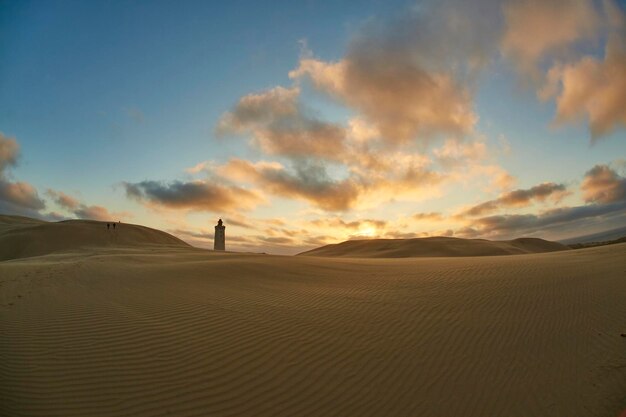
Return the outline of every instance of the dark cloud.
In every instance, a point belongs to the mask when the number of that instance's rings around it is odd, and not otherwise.
[[[248,229],[254,229],[258,228],[254,225],[246,221],[229,218],[225,217],[223,220],[226,225],[229,225],[236,226]]]
[[[492,212],[502,208],[513,207],[519,207],[528,206],[533,200],[538,201],[544,201],[550,197],[555,201],[559,201],[564,195],[566,191],[566,186],[562,184],[550,183],[544,183],[527,189],[520,189],[509,192],[502,195],[497,199],[488,201],[475,206],[465,211],[462,215],[473,216],[477,216]]]
[[[559,227],[564,229],[574,227],[580,221],[592,218],[600,218],[623,214],[626,209],[626,200],[614,203],[606,204],[592,204],[580,206],[559,208],[536,214],[502,215],[489,216],[476,219],[471,222],[470,229],[483,236],[503,236],[512,237],[530,233],[544,232],[553,228]],[[464,234],[459,230],[455,234]]]
[[[604,204],[622,201],[626,200],[626,178],[621,176],[613,169],[606,165],[596,165],[589,171],[585,175],[581,188],[583,192],[584,201]]]
[[[239,209],[249,209],[262,202],[262,198],[255,192],[236,186],[222,185],[207,181],[197,181],[188,182],[176,181],[169,183],[153,181],[144,181],[137,183],[124,183],[127,196],[143,203],[175,209],[184,209],[215,212]]]

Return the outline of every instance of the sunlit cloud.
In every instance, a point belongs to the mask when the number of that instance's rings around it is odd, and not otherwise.
[[[555,97],[557,106],[556,123],[561,124],[567,122],[588,119],[592,138],[596,139],[609,133],[617,128],[626,126],[626,39],[626,29],[618,35],[612,35],[607,45],[603,61],[591,56],[586,56],[574,63],[554,66],[548,73],[547,83],[541,93],[543,99]]]
[[[255,145],[268,155],[279,155],[289,157],[318,157],[330,160],[334,160],[341,157],[345,152],[344,142],[345,136],[344,128],[334,124],[321,121],[307,114],[298,101],[300,90],[296,88],[284,88],[279,86],[263,92],[250,94],[242,97],[233,109],[222,116],[216,128],[216,132],[221,136],[228,134],[248,134],[252,136]]]
[[[543,100],[555,99],[556,105],[555,125],[584,120],[588,121],[592,139],[597,139],[610,133],[617,128],[626,126],[626,21],[620,7],[611,0],[600,2],[589,0],[561,0],[555,1],[520,0],[507,3],[504,7],[505,29],[501,47],[504,55],[512,60],[521,74],[532,79],[538,87],[538,96]],[[580,51],[586,42],[597,42],[607,37],[603,59],[589,54],[580,57]]]
[[[97,205],[88,205],[81,202],[76,198],[69,195],[63,192],[50,189],[46,191],[47,196],[52,199],[57,206],[79,219],[85,219],[105,221],[111,221],[124,219],[124,220],[134,217],[130,212],[111,212],[105,207]],[[63,216],[64,218],[68,218],[67,216]]]
[[[602,25],[602,17],[596,8],[593,0],[518,0],[504,3],[503,9],[505,22],[505,30],[502,40],[501,48],[504,55],[513,61],[524,75],[533,77],[536,81],[541,77],[539,65],[547,55],[559,54],[563,56],[575,42],[596,37]]]
[[[45,202],[40,197],[35,187],[28,183],[20,181],[13,181],[9,179],[11,174],[10,170],[16,166],[19,158],[19,145],[15,139],[6,136],[0,132],[0,211],[7,213],[27,215],[39,217],[39,211],[45,209]]]
[[[311,163],[303,163],[296,165],[294,171],[290,171],[278,163],[253,163],[243,160],[234,159],[218,170],[221,174],[233,179],[250,182],[270,193],[283,197],[303,199],[318,207],[328,210],[345,210],[351,208],[359,194],[359,185],[350,179],[338,180],[332,179],[322,165]]]

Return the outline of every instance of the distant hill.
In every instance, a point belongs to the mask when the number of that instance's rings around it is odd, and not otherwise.
[[[568,246],[573,249],[584,249],[582,248],[601,246],[617,244],[622,243],[626,243],[626,237],[623,237],[618,239],[607,241],[597,241],[582,243],[569,244]]]
[[[560,242],[568,245],[577,244],[583,244],[595,242],[603,242],[614,241],[624,237],[626,237],[626,227],[622,227],[614,229],[608,230],[602,232],[578,236],[577,237],[560,240]]]
[[[404,239],[384,239],[352,240],[325,246],[298,254],[304,256],[335,257],[399,258],[410,257],[452,257],[475,256],[491,256],[536,253],[570,250],[570,248],[560,243],[536,238],[523,238],[507,241],[492,241],[481,239],[466,239],[447,237],[430,237],[426,238]]]
[[[106,222],[89,220],[71,220],[56,222],[48,222],[25,217],[17,216],[0,215],[0,261],[21,258],[44,255],[55,252],[72,250],[90,247],[167,245],[190,247],[187,243],[169,234],[162,231],[138,225],[122,223],[116,225],[116,229],[107,229]]]

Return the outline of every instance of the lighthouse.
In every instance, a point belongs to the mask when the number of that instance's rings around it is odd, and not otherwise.
[[[218,250],[223,251],[225,250],[225,227],[223,223],[222,219],[219,219],[217,225],[215,226],[214,243],[214,250]]]

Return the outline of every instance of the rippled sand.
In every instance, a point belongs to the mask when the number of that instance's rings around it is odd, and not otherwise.
[[[215,253],[189,248],[118,248],[85,249],[0,263],[0,416],[376,416],[615,417],[626,408],[626,338],[619,335],[626,332],[626,244],[578,250],[528,255],[467,258],[341,259]]]

